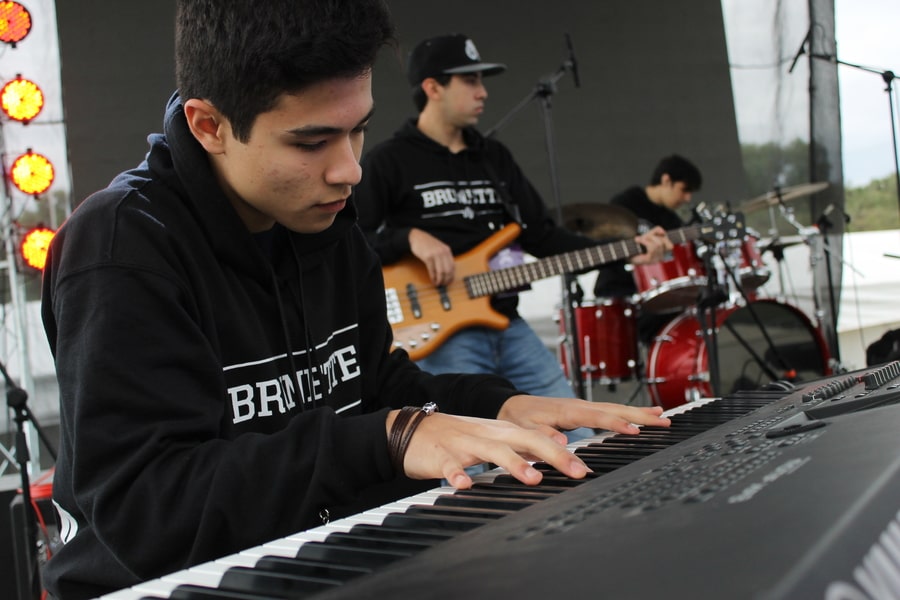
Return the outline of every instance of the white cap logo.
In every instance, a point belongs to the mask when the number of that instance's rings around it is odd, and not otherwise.
[[[467,39],[465,43],[465,55],[473,61],[480,61],[480,57],[478,52],[472,40]]]

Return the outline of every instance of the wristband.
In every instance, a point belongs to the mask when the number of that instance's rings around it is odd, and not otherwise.
[[[388,441],[388,447],[390,459],[396,470],[401,473],[403,472],[403,462],[413,435],[421,422],[425,417],[438,411],[438,407],[434,402],[430,402],[421,407],[406,406],[402,408],[392,424]]]

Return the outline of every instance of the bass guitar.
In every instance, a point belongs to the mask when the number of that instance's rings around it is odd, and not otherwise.
[[[474,326],[482,326],[500,330],[508,327],[509,319],[490,307],[490,297],[501,292],[515,290],[531,282],[566,273],[579,272],[641,254],[645,250],[637,241],[627,239],[569,252],[506,268],[490,270],[489,259],[519,236],[521,229],[519,225],[511,223],[467,252],[455,257],[455,278],[448,286],[433,286],[424,263],[411,255],[383,268],[388,319],[394,335],[394,347],[404,348],[414,361],[424,358],[435,350],[448,338],[461,329]],[[703,240],[711,243],[744,236],[743,217],[737,213],[732,213],[707,222],[666,232],[673,245],[695,240]]]

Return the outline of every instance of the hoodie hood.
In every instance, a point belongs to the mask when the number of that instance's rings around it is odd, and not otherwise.
[[[168,101],[164,119],[164,134],[154,134],[149,137],[150,149],[147,160],[150,169],[155,172],[164,183],[175,191],[186,207],[196,218],[215,253],[222,260],[245,272],[265,277],[258,263],[263,257],[252,236],[224,193],[213,170],[207,153],[194,137],[187,124],[181,99],[176,92]],[[289,232],[279,224],[275,226],[280,235],[288,235],[299,256],[314,256],[320,251],[336,243],[356,222],[356,209],[349,203],[347,207],[338,214],[332,226],[322,232],[313,234]],[[317,261],[311,260],[302,262],[307,266]]]
[[[417,126],[417,118],[410,118],[392,135],[396,140],[409,142],[417,147],[430,152],[448,155],[452,154],[448,148],[425,135]],[[465,155],[482,154],[485,149],[485,139],[481,133],[473,127],[468,127],[463,130],[463,137],[467,147],[457,154]]]

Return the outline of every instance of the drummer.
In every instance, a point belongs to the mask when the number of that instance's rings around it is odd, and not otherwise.
[[[702,176],[698,167],[686,158],[675,153],[660,160],[651,175],[649,184],[644,186],[633,185],[614,196],[610,201],[612,205],[626,208],[638,218],[640,231],[657,225],[668,231],[683,227],[687,224],[676,211],[690,202],[693,194],[701,188]],[[594,291],[596,297],[611,297],[630,296],[637,293],[634,277],[622,263],[599,269]],[[638,320],[638,334],[641,341],[647,343],[675,314],[642,314]]]

